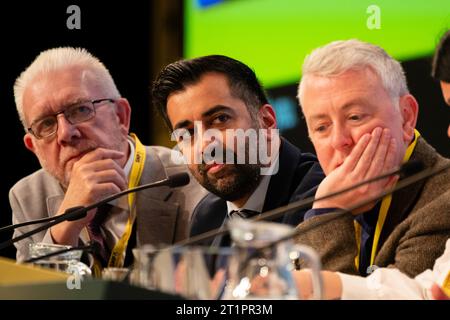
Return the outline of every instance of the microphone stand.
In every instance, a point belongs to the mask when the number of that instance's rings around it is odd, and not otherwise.
[[[0,250],[6,248],[12,244],[28,237],[34,234],[49,228],[64,221],[73,221],[85,217],[88,211],[130,193],[135,192],[152,187],[167,186],[171,188],[182,186],[189,183],[189,175],[183,172],[169,176],[168,178],[122,191],[118,193],[105,198],[93,204],[86,206],[80,206],[67,209],[63,214],[53,217],[30,221],[1,228],[0,232],[9,230],[28,225],[50,221],[46,224],[16,237],[0,243]]]
[[[371,197],[352,206],[346,209],[338,209],[333,212],[328,214],[326,218],[318,222],[310,224],[306,227],[301,229],[297,227],[293,231],[278,239],[255,249],[255,251],[250,256],[246,257],[245,261],[240,267],[246,266],[249,261],[259,255],[261,251],[273,248],[283,242],[291,239],[300,234],[305,233],[315,228],[329,223],[346,215],[353,216],[352,211],[358,209],[397,191],[402,189],[428,177],[435,175],[450,168],[450,164],[437,168],[431,168],[423,170],[420,172],[404,179],[398,182],[394,187],[382,192],[376,196]],[[277,217],[280,212],[291,211],[286,209],[289,205],[268,212],[263,216],[270,217]],[[262,216],[254,219],[247,219],[250,221],[266,220]],[[296,269],[299,269],[298,259],[296,259],[294,263]],[[360,186],[365,183],[370,183],[368,182],[363,182],[349,188],[350,190],[356,186]],[[319,198],[315,201],[330,197],[329,195]],[[334,194],[341,194],[345,189],[341,190]],[[318,295],[321,297],[322,292],[318,291]],[[380,177],[376,177],[374,181],[381,179]],[[227,233],[229,228],[225,228]],[[321,283],[319,287],[321,289]]]
[[[11,230],[25,226],[35,224],[43,223],[55,220],[61,217],[65,217],[65,220],[61,220],[60,222],[67,220],[76,220],[83,217],[88,211],[118,198],[129,193],[136,192],[150,187],[163,185],[167,183],[168,179],[164,179],[156,182],[144,185],[129,189],[123,191],[105,198],[93,204],[86,207],[80,206],[72,208],[67,209],[62,215],[45,218],[34,220],[12,225],[7,226],[0,228],[0,232]]]
[[[316,201],[320,201],[337,196],[357,188],[363,185],[374,182],[396,175],[405,173],[407,175],[422,169],[423,165],[421,162],[415,161],[411,161],[406,163],[400,168],[370,179],[368,179],[351,186],[318,198],[314,196],[299,200],[263,213],[260,215],[247,220],[251,221],[272,220],[280,217],[290,211],[295,209],[297,210],[306,208]],[[220,235],[228,233],[229,229],[225,224],[223,226],[192,237],[174,244],[174,246],[183,246],[196,244],[202,241],[208,240]],[[422,171],[425,178],[436,169],[428,169]],[[441,168],[431,175],[436,174],[447,169],[450,165]],[[422,174],[420,179],[423,179]]]
[[[352,215],[351,211],[358,209],[397,191],[405,188],[419,181],[429,177],[433,176],[450,168],[450,164],[437,168],[432,168],[426,169],[414,175],[401,180],[393,187],[387,190],[382,192],[376,196],[371,197],[352,206],[346,209],[338,209],[333,212],[329,214],[328,218],[314,224],[310,224],[309,226],[302,229],[296,228],[289,234],[273,242],[268,245],[261,247],[261,249],[268,248],[277,245],[277,244],[290,239],[300,234],[308,231],[317,227],[328,223],[342,217],[346,215]],[[256,221],[263,219],[250,219]],[[323,199],[324,197],[320,198]]]

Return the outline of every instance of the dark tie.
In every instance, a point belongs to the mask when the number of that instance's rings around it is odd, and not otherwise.
[[[248,219],[260,214],[258,211],[251,210],[245,209],[241,209],[237,210],[232,210],[229,215],[232,218],[236,216],[238,216],[245,219]]]
[[[237,217],[245,219],[251,218],[256,216],[260,214],[259,212],[252,210],[244,209],[240,209],[238,210],[234,210],[230,211],[227,217],[227,219],[232,219]],[[229,232],[225,233],[226,234],[216,236],[216,237],[213,241],[212,246],[216,246],[225,247],[231,246],[232,242],[230,237]]]
[[[112,205],[108,204],[104,204],[98,208],[96,213],[94,217],[91,221],[87,226],[87,228],[90,238],[90,240],[97,243],[99,249],[94,254],[101,263],[103,267],[106,267],[109,259],[108,251],[105,240],[101,232],[101,226],[105,221],[108,215],[108,214],[112,207]]]

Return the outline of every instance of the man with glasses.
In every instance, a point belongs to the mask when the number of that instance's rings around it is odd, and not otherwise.
[[[17,110],[26,132],[24,138],[25,146],[37,156],[43,168],[19,181],[10,191],[10,201],[13,212],[13,222],[17,223],[62,214],[69,208],[89,205],[125,189],[161,180],[172,174],[186,171],[185,166],[173,163],[170,150],[162,147],[144,147],[134,134],[129,135],[131,109],[127,99],[121,97],[109,72],[99,60],[83,49],[67,48],[57,48],[42,52],[15,82],[14,91]],[[118,199],[98,209],[90,210],[85,218],[61,223],[16,244],[18,261],[24,260],[28,254],[28,245],[33,242],[44,242],[75,246],[92,241],[99,242],[100,251],[96,260],[98,267],[121,267],[129,263],[130,255],[126,252],[137,244],[153,244],[172,243],[186,237],[189,216],[196,204],[206,192],[193,180],[186,187],[175,189],[164,187],[150,189]],[[15,237],[35,227],[16,229]]]

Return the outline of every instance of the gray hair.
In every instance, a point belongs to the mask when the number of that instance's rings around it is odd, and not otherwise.
[[[48,74],[52,72],[64,70],[74,67],[80,67],[90,74],[95,82],[97,83],[111,95],[111,98],[119,98],[120,94],[108,70],[100,60],[89,53],[86,49],[69,47],[60,47],[47,50],[40,53],[31,64],[20,75],[16,80],[14,86],[14,94],[17,111],[20,119],[25,129],[27,127],[23,111],[23,95],[25,90],[36,77]]]
[[[381,47],[354,39],[342,41],[335,41],[314,50],[305,58],[302,69],[302,77],[298,89],[298,98],[301,104],[301,99],[303,92],[303,84],[310,75],[327,77],[338,76],[349,70],[357,70],[369,67],[380,79],[385,89],[394,101],[397,101],[399,97],[409,93],[405,75],[401,64],[395,60]]]

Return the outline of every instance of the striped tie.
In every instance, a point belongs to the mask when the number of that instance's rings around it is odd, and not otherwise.
[[[112,207],[110,204],[104,204],[98,208],[96,213],[94,217],[91,221],[87,226],[88,233],[91,240],[92,241],[97,243],[99,248],[98,252],[94,252],[94,254],[101,263],[103,267],[106,267],[109,257],[108,251],[105,240],[102,235],[101,230],[101,226],[107,218],[108,214]]]
[[[251,210],[245,209],[241,209],[237,210],[232,210],[229,215],[230,215],[231,218],[233,218],[236,216],[240,217],[241,218],[248,219],[260,214],[258,211]]]

